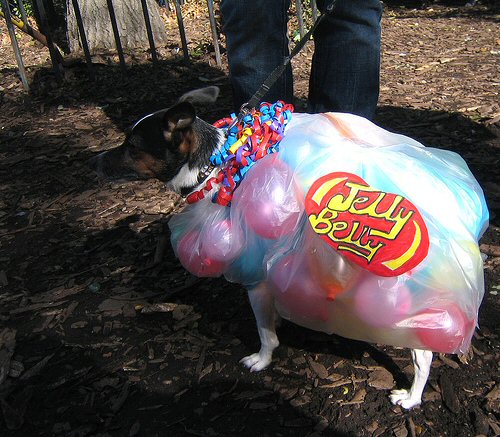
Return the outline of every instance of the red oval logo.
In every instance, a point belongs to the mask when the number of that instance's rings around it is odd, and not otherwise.
[[[372,187],[357,175],[345,172],[335,172],[324,176],[314,182],[307,194],[305,207],[311,225],[315,233],[348,259],[379,276],[397,276],[410,270],[419,264],[427,255],[429,248],[429,240],[428,231],[423,218],[416,207],[403,196],[378,190]]]

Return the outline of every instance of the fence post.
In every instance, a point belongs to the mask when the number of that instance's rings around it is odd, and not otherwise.
[[[86,62],[91,80],[95,80],[94,69],[93,71],[92,61],[85,31],[82,18],[80,9],[77,0],[72,0],[72,3],[78,27],[83,49],[85,54]]]
[[[147,34],[151,52],[151,56],[153,63],[157,63],[158,59],[155,46],[153,34],[147,5],[146,0],[141,0],[142,7],[143,11]]]
[[[24,23],[28,23],[28,21],[25,9],[22,0],[17,0],[17,4],[19,9],[21,13],[21,17]]]
[[[125,61],[122,47],[120,37],[113,5],[112,0],[107,0],[107,5],[110,17],[113,33],[115,41],[116,48],[118,52],[120,66],[124,71],[126,68]]]
[[[313,22],[315,22],[317,20],[318,16],[318,11],[316,3],[317,2],[312,0],[310,1],[311,5],[312,13]]]
[[[52,34],[48,21],[46,12],[44,4],[42,0],[36,0],[36,6],[40,18],[42,30],[43,34],[45,34],[47,40],[47,44],[53,67],[57,80],[60,81],[62,80],[61,71],[62,64],[61,63],[61,56],[59,52],[56,48],[53,41]]]
[[[301,0],[297,0],[295,1],[296,7],[296,12],[299,28],[300,36],[302,37],[305,35],[305,31],[303,15],[303,9],[302,5]]]
[[[217,65],[220,69],[222,66],[221,57],[219,44],[217,31],[214,13],[213,0],[207,0],[208,9],[211,28],[212,32],[212,36],[214,47]]]
[[[23,61],[22,57],[16,37],[13,24],[9,5],[7,0],[0,0],[2,8],[4,12],[4,16],[15,55],[18,67],[20,77],[23,85],[26,91],[29,92],[29,84],[26,76],[26,72]]]
[[[180,7],[179,0],[173,0],[174,2],[176,12],[177,20],[181,38],[181,41],[183,52],[184,57],[187,61],[189,58],[189,54],[187,45],[187,41],[184,27],[181,8]]]

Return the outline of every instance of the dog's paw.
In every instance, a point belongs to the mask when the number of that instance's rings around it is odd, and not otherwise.
[[[411,396],[409,391],[405,389],[401,389],[399,390],[392,390],[389,396],[391,403],[395,405],[398,405],[405,409],[410,409],[421,404],[421,399],[413,399]]]
[[[245,357],[239,361],[248,368],[249,368],[251,372],[257,372],[262,370],[266,368],[271,362],[271,355],[265,354],[259,352]]]

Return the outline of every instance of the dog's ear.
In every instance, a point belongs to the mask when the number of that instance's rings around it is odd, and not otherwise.
[[[217,100],[220,91],[219,87],[215,86],[206,87],[190,91],[184,94],[179,98],[179,102],[187,101],[193,103],[193,104],[198,103],[202,104],[213,103]]]
[[[192,126],[196,118],[196,113],[194,107],[188,102],[181,102],[168,109],[165,113],[163,119],[163,134],[168,143],[179,150],[182,154],[187,154],[194,149],[194,137],[192,130]]]
[[[186,129],[190,127],[194,121],[196,117],[196,113],[194,107],[188,102],[181,102],[168,109],[165,113],[163,119],[164,130],[168,133],[172,133],[176,130],[181,130]]]

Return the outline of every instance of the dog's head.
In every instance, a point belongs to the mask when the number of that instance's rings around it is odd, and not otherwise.
[[[182,96],[177,104],[170,108],[161,110],[145,116],[134,124],[122,145],[91,158],[90,165],[100,176],[106,178],[145,179],[156,178],[166,182],[171,189],[178,192],[191,190],[199,184],[197,177],[201,168],[208,164],[211,154],[223,144],[224,138],[222,131],[207,123],[196,116],[195,108],[191,103],[212,102],[216,100],[219,91],[218,87],[209,87],[198,90],[194,90]]]

